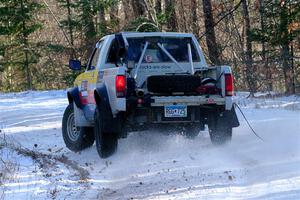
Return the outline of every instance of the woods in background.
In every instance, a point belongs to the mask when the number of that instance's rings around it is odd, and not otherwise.
[[[156,0],[0,0],[0,91],[18,91],[30,89],[56,89],[70,87],[76,75],[65,66],[70,58],[76,58],[86,62],[95,43],[104,35],[121,31],[167,31],[190,32],[197,37],[205,53],[207,61],[212,65],[230,65],[234,70],[236,89],[241,90],[248,90],[252,93],[258,91],[276,91],[291,94],[300,92],[300,0],[295,0]]]

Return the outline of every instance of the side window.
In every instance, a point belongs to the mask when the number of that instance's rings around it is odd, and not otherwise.
[[[106,63],[109,63],[114,64],[115,63],[116,55],[115,49],[114,46],[115,48],[114,42],[115,44],[115,39],[113,39],[111,43],[111,44],[108,54],[107,58]]]
[[[99,58],[101,50],[103,43],[103,41],[101,41],[94,50],[90,59],[89,62],[88,67],[87,65],[87,70],[94,70],[96,68],[97,62]]]

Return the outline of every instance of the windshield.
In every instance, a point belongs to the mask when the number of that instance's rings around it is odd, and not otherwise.
[[[189,62],[188,47],[188,43],[192,44],[191,45],[191,50],[193,62],[199,62],[200,60],[199,56],[195,48],[193,43],[190,38],[181,38],[159,37],[147,37],[143,38],[128,38],[127,40],[129,45],[127,53],[127,60],[130,61],[138,62],[142,54],[146,42],[148,42],[148,45],[145,51],[143,58],[142,63],[154,63],[169,62],[173,62],[170,58],[157,44],[161,44],[171,55],[177,62]]]

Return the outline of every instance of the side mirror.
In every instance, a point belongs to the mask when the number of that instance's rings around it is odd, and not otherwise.
[[[79,60],[75,60],[71,59],[69,61],[69,68],[75,71],[77,71],[81,70],[81,62]]]

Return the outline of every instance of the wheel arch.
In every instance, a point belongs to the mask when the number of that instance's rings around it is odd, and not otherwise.
[[[71,89],[67,92],[67,96],[69,104],[72,104],[74,102],[77,107],[81,109],[83,108],[83,106],[80,100],[79,91],[78,87],[75,87]]]
[[[111,106],[110,106],[108,93],[105,85],[103,84],[99,86],[94,90],[94,98],[97,106],[99,106],[106,109],[107,110],[111,112]]]
[[[108,93],[105,85],[103,83],[102,85],[97,87],[94,91],[94,96],[97,107],[101,109],[105,116],[103,119],[103,129],[107,132],[114,134],[119,133],[122,127],[121,126],[120,119],[117,114],[117,116],[113,116],[112,110],[110,105]]]

